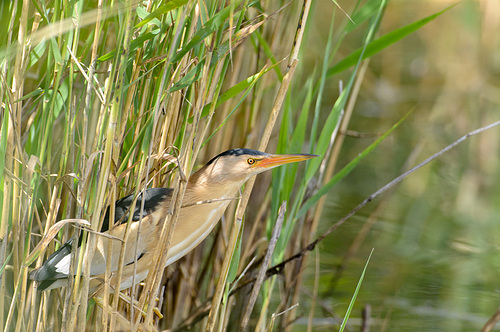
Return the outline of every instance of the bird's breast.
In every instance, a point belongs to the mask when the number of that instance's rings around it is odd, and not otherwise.
[[[231,200],[223,200],[210,203],[204,203],[187,207],[181,209],[174,233],[171,247],[168,252],[167,266],[181,258],[192,250],[206,238],[210,233],[221,218]]]

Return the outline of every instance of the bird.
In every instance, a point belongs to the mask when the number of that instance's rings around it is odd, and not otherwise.
[[[167,253],[166,267],[186,255],[206,238],[221,218],[231,201],[235,199],[244,183],[253,176],[281,165],[305,160],[318,156],[310,154],[272,154],[246,148],[238,148],[225,151],[212,158],[202,167],[189,177],[170,247]],[[147,279],[150,265],[155,259],[155,249],[160,237],[162,227],[169,209],[173,192],[173,188],[147,188],[138,196],[124,253],[125,258],[120,285],[116,285],[116,280],[110,280],[112,289],[125,290]],[[108,206],[100,232],[108,236],[97,236],[97,245],[90,267],[91,279],[101,284],[104,279],[107,260],[111,260],[111,272],[118,271],[121,241],[112,240],[111,252],[108,252],[108,238],[112,237],[124,239],[130,208],[135,198],[133,193],[115,202],[114,226],[109,229],[110,207]],[[77,256],[71,254],[73,239],[71,239],[54,252],[40,267],[31,271],[28,277],[36,282],[38,291],[43,291],[66,286],[71,260]],[[141,223],[140,235],[136,250],[135,246],[138,233],[139,220]],[[144,208],[141,215],[141,202],[144,198]]]

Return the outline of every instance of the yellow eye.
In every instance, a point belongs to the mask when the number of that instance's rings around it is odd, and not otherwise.
[[[247,161],[248,164],[251,165],[255,164],[256,160],[252,158],[248,158]]]

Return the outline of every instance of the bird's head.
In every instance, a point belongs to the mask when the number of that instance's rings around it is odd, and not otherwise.
[[[318,155],[304,154],[270,154],[255,150],[242,148],[228,150],[211,159],[199,172],[204,176],[206,181],[210,183],[229,183],[227,182],[237,183],[241,185],[252,176],[273,168],[289,163],[303,161],[317,156]]]

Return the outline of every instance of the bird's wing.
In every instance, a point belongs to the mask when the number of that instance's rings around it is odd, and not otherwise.
[[[172,196],[173,190],[172,188],[149,188],[144,191],[144,208],[142,217],[149,215],[155,211],[159,203]],[[129,217],[129,210],[134,200],[134,194],[131,194],[120,199],[115,202],[115,215],[114,222],[115,226],[122,224],[127,222]],[[143,194],[141,193],[138,197],[134,211],[132,221],[139,221],[140,219],[142,199],[143,199]],[[108,207],[100,232],[105,232],[109,230],[109,223],[110,207]]]
[[[72,240],[70,240],[50,256],[39,269],[33,270],[30,274],[30,279],[34,280],[38,282],[38,289],[42,291],[62,286],[55,281],[68,277],[71,258],[71,252]],[[138,245],[137,254],[138,258],[142,257],[145,251],[149,248],[151,243],[157,243],[151,237],[156,236],[158,232],[154,227],[157,221],[152,217],[162,201],[168,203],[174,190],[170,188],[149,188],[144,191],[144,208],[142,216],[141,236]],[[112,254],[107,252],[108,246],[107,237],[97,235],[97,244],[91,266],[91,275],[98,275],[104,273],[106,268],[106,259],[111,259],[112,263],[112,271],[117,270],[121,246],[120,240],[112,240]],[[108,207],[101,231],[102,232],[123,240],[129,215],[129,208],[134,199],[134,195],[129,195],[115,202],[115,224],[112,230],[108,230],[110,212]],[[134,262],[135,245],[137,237],[138,223],[132,223],[125,251],[125,265]],[[142,194],[138,197],[132,218],[133,221],[139,221],[141,214],[141,206]]]
[[[62,247],[51,255],[49,257],[43,264],[40,268],[35,270],[31,271],[29,277],[33,280],[37,281],[39,290],[51,289],[52,284],[57,280],[66,278],[67,274],[58,272],[55,267],[58,263],[66,257],[70,257],[73,240],[72,238],[62,246]]]

